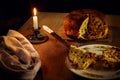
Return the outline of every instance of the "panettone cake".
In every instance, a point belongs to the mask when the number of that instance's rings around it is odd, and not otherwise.
[[[75,10],[71,12],[67,15],[65,16],[64,21],[64,26],[65,34],[70,37],[80,39],[89,40],[93,40],[97,39],[106,38],[106,37],[108,33],[108,22],[106,16],[106,15],[101,12],[97,10],[88,9],[85,9],[81,10]]]

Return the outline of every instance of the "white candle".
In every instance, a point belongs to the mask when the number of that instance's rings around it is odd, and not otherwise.
[[[37,11],[35,7],[33,10],[34,14],[33,19],[33,27],[34,29],[38,29],[38,17],[36,15]]]

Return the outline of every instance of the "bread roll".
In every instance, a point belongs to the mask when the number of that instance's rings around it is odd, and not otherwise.
[[[106,16],[101,12],[96,10],[88,9],[85,9],[81,10],[77,10],[70,12],[66,17],[65,15],[64,22],[64,26],[65,34],[70,37],[80,39],[88,40],[92,40],[104,38],[107,36],[108,32],[108,24]]]

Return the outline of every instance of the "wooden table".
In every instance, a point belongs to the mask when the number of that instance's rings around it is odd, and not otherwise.
[[[35,80],[85,80],[88,78],[84,78],[73,73],[66,67],[65,63],[65,59],[68,53],[68,50],[66,46],[60,42],[55,38],[49,34],[41,28],[40,31],[40,32],[45,34],[48,35],[49,39],[47,42],[40,44],[33,44],[34,48],[38,51],[40,58],[40,59],[42,63],[41,68],[36,77]],[[46,25],[56,32],[59,35],[64,39],[68,40],[69,39],[64,33],[63,21],[64,17],[69,13],[57,13],[43,12],[39,12],[38,16],[39,20],[39,26]],[[111,15],[107,15],[108,20],[110,24],[108,25],[112,26],[111,28],[112,34],[109,35],[109,39],[107,39],[104,41],[103,42],[118,46],[120,47],[120,36],[118,35],[120,30],[120,25],[119,20],[120,22],[120,16]],[[32,33],[32,24],[33,26],[32,20],[32,16],[18,31],[24,35],[25,36],[26,36]],[[70,42],[68,42],[68,44],[72,44],[79,45],[91,43],[92,42],[83,42],[85,43],[72,41]],[[96,42],[100,42],[102,41],[98,41]]]

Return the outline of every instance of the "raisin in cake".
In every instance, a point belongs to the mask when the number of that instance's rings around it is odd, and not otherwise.
[[[70,12],[66,17],[65,15],[64,22],[64,26],[65,34],[70,37],[79,39],[90,40],[105,38],[106,38],[106,37],[108,33],[108,22],[106,17],[102,12],[95,10],[88,9],[85,9],[81,10],[77,10]]]

